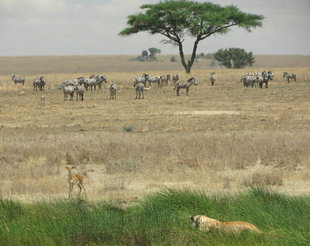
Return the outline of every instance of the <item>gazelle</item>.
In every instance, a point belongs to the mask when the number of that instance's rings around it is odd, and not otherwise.
[[[86,191],[86,190],[83,184],[84,176],[82,174],[78,174],[72,175],[72,170],[74,167],[75,166],[71,167],[66,167],[68,171],[68,175],[69,191],[69,195],[68,199],[72,197],[72,193],[73,187],[76,183],[80,190],[79,193],[79,197],[81,192],[82,187],[85,193],[85,198],[87,198]]]

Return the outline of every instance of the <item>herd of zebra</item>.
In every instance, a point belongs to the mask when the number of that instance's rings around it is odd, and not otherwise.
[[[181,82],[179,73],[171,75],[170,74],[153,77],[145,73],[140,77],[134,78],[133,88],[135,86],[136,94],[136,99],[144,99],[144,91],[149,91],[151,88],[153,83],[157,84],[158,88],[161,88],[168,85],[170,80],[172,82],[176,91],[176,95],[179,96],[180,89],[186,89],[186,94],[187,96],[191,85],[196,85],[198,84],[194,77],[191,78],[184,82]],[[102,89],[102,84],[107,82],[106,76],[102,75],[91,75],[89,78],[79,77],[73,80],[66,80],[60,84],[59,89],[62,89],[64,94],[64,99],[65,101],[70,94],[70,100],[73,100],[74,93],[76,93],[76,100],[84,100],[84,91],[91,90]],[[270,80],[273,80],[273,75],[272,71],[264,71],[261,73],[257,72],[252,74],[250,73],[244,73],[240,81],[242,81],[245,87],[258,87],[263,88],[264,83],[267,89]],[[40,91],[44,90],[45,83],[45,75],[41,75],[38,79],[33,79],[33,90],[37,92],[38,88]],[[116,99],[116,92],[117,88],[115,82],[111,81],[109,89],[110,93],[110,99]],[[289,84],[291,78],[296,82],[296,74],[290,74],[286,72],[283,72],[283,78],[287,79]],[[21,83],[23,86],[25,82],[25,78],[18,78],[12,73],[12,79],[15,84]],[[212,87],[215,83],[215,73],[211,72],[209,78]]]
[[[76,93],[76,100],[84,100],[84,91],[90,89],[92,92],[93,88],[95,91],[98,85],[98,89],[102,89],[102,84],[103,82],[107,83],[107,81],[106,76],[100,75],[91,75],[89,78],[79,77],[73,80],[66,80],[60,84],[59,90],[60,89],[62,89],[64,94],[64,100],[66,100],[69,94],[70,96],[70,100],[73,100],[74,93]],[[110,91],[112,86],[115,90],[116,92],[116,87],[115,83],[111,81],[111,84]],[[116,99],[116,95],[115,93],[115,97]],[[112,99],[111,97],[110,95],[110,99]]]
[[[249,73],[244,73],[240,81],[242,81],[245,88],[246,87],[258,87],[263,88],[264,83],[265,84],[265,88],[268,88],[269,81],[272,80],[273,80],[273,75],[272,71],[267,71],[269,72],[264,71],[261,73],[257,72],[253,74]]]
[[[150,90],[152,83],[156,83],[158,84],[158,88],[161,88],[168,85],[171,80],[174,85],[174,90],[176,90],[177,97],[178,96],[180,96],[179,91],[181,89],[185,89],[186,91],[186,95],[188,95],[188,93],[189,89],[192,84],[197,85],[195,78],[189,78],[186,82],[182,82],[178,79],[180,79],[180,75],[177,73],[178,74],[173,74],[171,79],[171,75],[167,74],[167,75],[156,76],[152,77],[147,74],[144,74],[140,77],[136,77],[134,80],[133,88],[134,86],[136,90],[136,99],[144,99],[144,91],[146,91]],[[149,83],[149,87],[147,88],[146,89],[147,82]]]
[[[258,87],[263,88],[264,83],[265,84],[265,88],[268,88],[269,82],[271,80],[273,80],[273,76],[274,76],[272,71],[264,71],[261,73],[257,72],[252,74],[250,73],[244,73],[240,81],[242,81],[245,88],[246,87]],[[294,79],[295,82],[296,80],[296,74],[290,73],[292,74],[286,73],[288,72],[283,72],[283,78],[286,78],[289,84],[290,80],[290,79]]]

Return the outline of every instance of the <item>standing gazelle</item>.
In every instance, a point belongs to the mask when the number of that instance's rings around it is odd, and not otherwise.
[[[68,171],[68,175],[69,189],[69,195],[68,199],[72,197],[72,195],[73,187],[76,183],[80,190],[79,193],[79,197],[82,189],[82,187],[85,193],[85,198],[87,198],[86,191],[83,184],[84,176],[82,174],[78,174],[72,175],[72,170],[74,167],[74,166],[72,167],[66,167]]]

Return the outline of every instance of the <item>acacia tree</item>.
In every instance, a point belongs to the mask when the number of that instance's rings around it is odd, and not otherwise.
[[[161,50],[156,48],[150,48],[148,49],[150,53],[150,58],[154,60],[156,60],[156,54],[160,54],[161,52]]]
[[[242,68],[248,65],[251,66],[255,62],[255,58],[253,56],[252,52],[247,53],[244,49],[236,48],[231,48],[227,49],[224,49],[226,50],[221,49],[214,53],[214,58],[222,65],[228,68]]]
[[[171,44],[178,47],[181,61],[187,73],[190,73],[192,65],[194,64],[198,43],[214,34],[226,34],[232,26],[238,26],[250,32],[253,28],[262,26],[263,16],[245,13],[241,12],[236,6],[222,6],[207,2],[202,3],[186,0],[166,0],[155,4],[145,4],[140,7],[144,12],[128,16],[128,27],[121,31],[120,35],[125,36],[134,34],[140,32],[148,32],[151,34],[162,34],[166,39],[162,42]],[[186,36],[194,38],[193,50],[190,59],[186,62],[183,49],[183,43]]]

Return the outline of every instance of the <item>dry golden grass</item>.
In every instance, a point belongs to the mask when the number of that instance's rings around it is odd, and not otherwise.
[[[145,93],[145,100],[135,100],[135,91],[132,85],[133,78],[142,74],[142,72],[112,72],[106,73],[108,80],[116,81],[118,89],[116,100],[109,100],[108,84],[100,91],[86,91],[84,101],[64,101],[63,94],[58,88],[61,81],[81,76],[88,76],[92,73],[45,73],[47,83],[45,92],[35,92],[32,88],[32,81],[39,74],[26,74],[26,86],[14,85],[9,75],[0,75],[0,195],[8,197],[28,200],[46,195],[66,198],[68,190],[65,165],[76,165],[76,171],[85,175],[85,188],[90,199],[134,199],[149,192],[168,187],[183,187],[198,188],[205,191],[236,191],[252,184],[264,185],[266,175],[266,185],[273,184],[272,172],[282,181],[275,183],[281,191],[309,192],[310,174],[310,102],[309,98],[310,86],[310,68],[289,68],[273,69],[276,78],[270,85],[270,89],[244,88],[240,82],[241,74],[246,71],[257,71],[253,69],[233,70],[217,69],[215,86],[211,87],[208,79],[211,70],[194,70],[191,75],[187,75],[181,70],[169,70],[170,74],[180,72],[182,81],[194,75],[199,85],[191,87],[187,98],[183,90],[178,98],[172,85],[160,89],[155,86]],[[297,81],[289,84],[281,77],[284,70],[297,73]],[[142,71],[154,76],[168,73],[163,70],[151,71]],[[45,106],[39,104],[42,93],[46,94]],[[126,127],[132,129],[132,133],[124,131]]]

